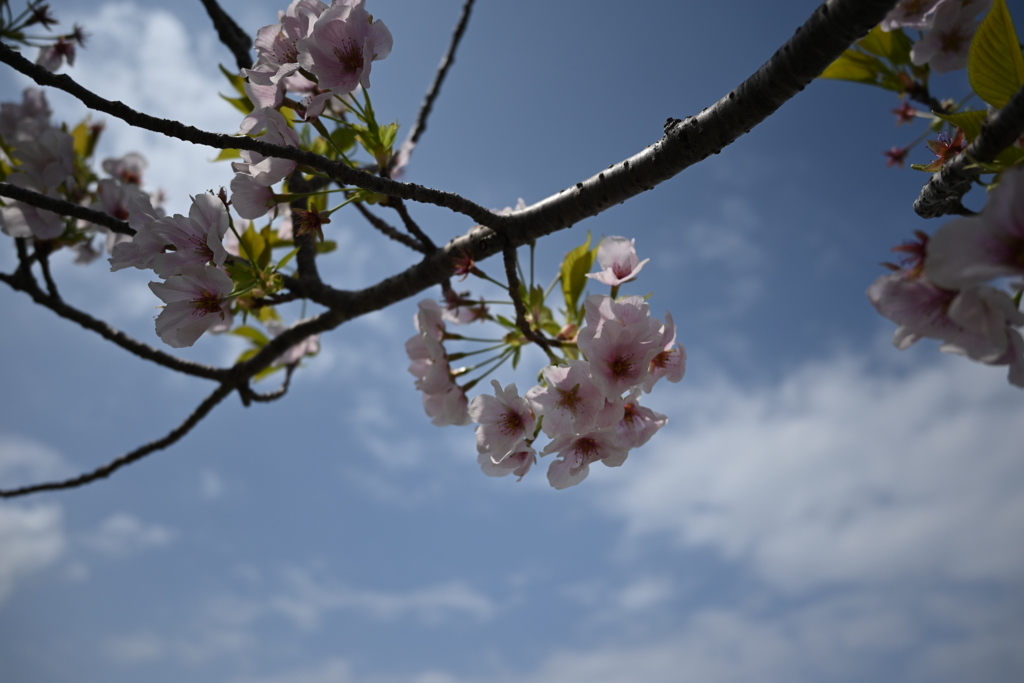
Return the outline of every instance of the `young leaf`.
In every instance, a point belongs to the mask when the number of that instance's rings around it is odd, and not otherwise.
[[[586,274],[590,272],[596,257],[596,249],[590,249],[592,236],[588,230],[587,238],[584,243],[571,251],[566,256],[561,267],[561,282],[568,315],[570,322],[575,322],[582,318],[578,314],[578,302],[587,283]]]
[[[968,60],[968,75],[972,88],[988,104],[998,109],[1003,108],[1024,84],[1024,56],[1005,0],[994,0],[993,5],[979,27],[971,44]]]

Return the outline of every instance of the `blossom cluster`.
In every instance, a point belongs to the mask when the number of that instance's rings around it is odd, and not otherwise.
[[[1009,278],[1024,277],[1024,167],[1015,167],[1002,174],[983,212],[974,216],[959,218],[944,225],[931,238],[920,232],[917,242],[896,248],[908,255],[901,267],[878,279],[868,290],[869,298],[879,312],[899,325],[893,343],[900,349],[906,348],[923,337],[942,340],[941,350],[962,355],[989,365],[1009,366],[1009,382],[1024,388],[1024,341],[1018,328],[1024,325],[1024,312],[1020,311],[1013,297],[994,285]],[[1011,283],[1018,300],[1024,283]]]
[[[558,490],[575,485],[587,478],[590,465],[599,462],[611,467],[622,465],[631,449],[644,445],[668,420],[665,416],[639,404],[642,393],[649,393],[661,378],[678,383],[685,373],[686,350],[676,342],[676,328],[670,314],[664,322],[651,316],[650,307],[643,297],[591,295],[582,303],[582,326],[565,325],[560,336],[566,339],[567,357],[540,370],[541,382],[521,396],[515,383],[504,386],[492,379],[494,395],[482,394],[467,402],[465,390],[455,380],[469,371],[465,368],[452,369],[443,341],[462,337],[447,332],[444,311],[435,300],[421,301],[415,321],[418,332],[406,345],[417,388],[423,392],[424,407],[436,425],[475,423],[478,461],[484,473],[493,476],[517,475],[521,479],[542,456],[554,455],[547,473],[549,484]],[[595,251],[601,270],[586,276],[616,289],[623,283],[633,280],[648,260],[639,261],[633,241],[620,237],[607,237]],[[455,311],[468,308],[458,296],[449,304]],[[492,319],[481,304],[476,319]],[[541,433],[550,440],[541,450],[536,443]],[[453,312],[448,321],[465,320],[459,313]],[[505,339],[512,344],[521,343],[514,333]]]
[[[364,0],[337,0],[329,7],[319,0],[294,0],[287,9],[279,13],[279,23],[260,28],[255,43],[257,57],[252,68],[241,70],[245,79],[244,92],[254,108],[243,120],[241,133],[262,136],[263,141],[274,144],[299,147],[300,138],[280,109],[286,105],[308,121],[315,121],[327,111],[342,112],[355,101],[341,101],[358,89],[369,87],[372,62],[389,56],[393,41],[389,29],[365,10]],[[295,162],[264,157],[258,153],[242,151],[242,161],[232,164],[236,174],[231,183],[232,204],[243,218],[259,219],[289,197],[273,193],[271,187],[289,176],[296,168]],[[297,103],[287,98],[289,93],[299,94],[303,100]]]
[[[0,103],[0,142],[4,151],[0,153],[0,163],[10,171],[4,179],[12,184],[52,198],[78,203],[123,220],[128,218],[130,203],[143,202],[155,213],[160,213],[160,194],[153,195],[142,189],[143,173],[147,166],[146,159],[137,153],[129,153],[122,157],[104,159],[100,165],[106,177],[97,177],[87,166],[87,159],[76,153],[76,135],[93,148],[103,126],[88,127],[83,122],[72,132],[51,122],[52,111],[43,92],[32,87],[24,91],[21,102]],[[93,239],[98,235],[104,236],[108,252],[123,237],[102,226],[69,218],[16,200],[6,200],[0,211],[0,230],[9,236],[51,242],[51,248],[66,246],[76,249],[79,263],[90,262],[100,255],[93,246]]]

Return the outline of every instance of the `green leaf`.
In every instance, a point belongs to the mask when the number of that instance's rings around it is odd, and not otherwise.
[[[257,347],[261,348],[271,341],[263,332],[249,325],[243,325],[231,331],[231,334],[248,339],[254,343]]]
[[[914,42],[900,29],[885,31],[878,25],[856,44],[861,50],[885,59],[897,66],[911,64],[910,53]]]
[[[246,79],[239,74],[231,72],[222,64],[218,64],[218,66],[223,75],[228,79],[235,91],[244,97],[246,97],[245,85]]]
[[[241,158],[240,149],[222,149],[214,159],[214,162],[227,160]]]
[[[294,248],[279,261],[277,265],[277,270],[282,270],[292,259],[298,252],[300,248]]]
[[[82,121],[71,131],[74,151],[79,158],[86,159],[91,157],[97,144],[103,128],[91,126],[88,117]]]
[[[569,322],[577,323],[582,319],[582,314],[579,308],[579,300],[587,283],[586,275],[590,272],[596,257],[596,249],[590,249],[592,234],[588,231],[587,238],[585,242],[568,253],[562,263],[560,276]]]
[[[316,243],[316,250],[318,254],[326,254],[335,251],[337,248],[337,242],[332,240],[324,240],[326,241]]]
[[[879,59],[852,48],[847,50],[822,73],[820,78],[842,80],[880,86],[893,72]]]
[[[266,241],[262,235],[255,230],[251,221],[249,227],[242,233],[240,241],[240,254],[244,257],[251,260],[255,266],[262,268],[266,265],[259,265],[265,260],[270,261],[263,256],[264,252],[269,250]]]
[[[1024,84],[1024,56],[1005,0],[994,0],[993,5],[979,27],[971,44],[968,60],[968,74],[971,85],[977,94],[988,104],[998,109],[1003,108]]]
[[[971,143],[980,133],[982,126],[988,117],[987,111],[981,110],[973,110],[950,114],[935,114],[941,119],[963,130],[966,140]]]
[[[219,94],[221,98],[229,103],[243,114],[247,115],[253,111],[254,107],[253,103],[246,97],[234,98],[221,94]]]

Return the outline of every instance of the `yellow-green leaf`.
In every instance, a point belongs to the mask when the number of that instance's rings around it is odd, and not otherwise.
[[[587,283],[586,274],[590,272],[596,256],[596,249],[590,249],[592,237],[589,231],[585,243],[570,251],[566,256],[561,267],[561,283],[567,310],[567,315],[571,322],[579,322],[578,302]]]
[[[994,0],[993,5],[979,27],[970,47],[968,62],[968,75],[972,88],[987,104],[1001,109],[1024,84],[1024,56],[1005,0]]]

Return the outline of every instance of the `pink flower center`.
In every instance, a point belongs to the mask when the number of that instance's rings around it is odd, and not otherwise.
[[[352,72],[358,72],[363,68],[364,62],[364,57],[361,49],[355,43],[352,39],[348,39],[345,43],[344,47],[338,47],[334,49],[334,55],[345,71]]]
[[[191,300],[190,302],[198,314],[202,317],[208,314],[215,313],[222,313],[221,302],[212,292],[203,292],[203,296]]]
[[[556,403],[557,406],[575,414],[577,408],[580,404],[581,400],[578,394],[581,385],[577,384],[569,391],[559,390],[560,397]]]
[[[510,411],[503,414],[500,419],[498,425],[503,434],[515,435],[523,431],[524,427],[524,422],[522,417],[518,412]]]
[[[611,360],[608,366],[613,376],[617,378],[625,379],[631,377],[635,372],[634,368],[635,366],[632,355],[617,356]]]

